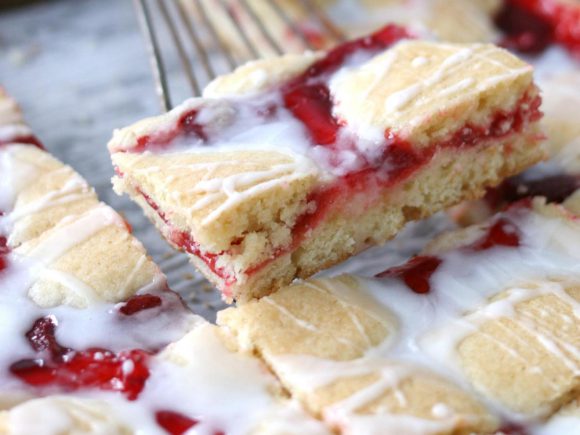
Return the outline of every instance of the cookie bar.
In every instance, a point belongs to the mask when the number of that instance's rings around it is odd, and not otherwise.
[[[138,394],[127,399],[115,392],[80,390],[72,394],[53,394],[28,400],[0,413],[0,433],[8,435],[30,433],[124,433],[181,434],[191,429],[202,433],[219,434],[228,433],[251,434],[301,434],[330,435],[329,431],[322,423],[307,415],[298,404],[285,399],[276,380],[257,359],[229,350],[218,329],[199,318],[199,323],[191,332],[156,355],[150,355],[144,360],[136,360],[134,356],[124,360],[121,369],[125,375],[125,381],[140,388]],[[107,371],[111,368],[94,361],[90,368],[95,378],[99,377],[98,370]],[[108,390],[103,384],[96,387]],[[91,375],[85,374],[84,379],[90,379]]]
[[[540,98],[532,78],[532,67],[498,47],[482,44],[450,44],[406,39],[408,33],[400,27],[389,26],[372,35],[342,45],[326,53],[294,55],[251,63],[213,82],[205,91],[205,98],[190,99],[167,114],[116,131],[108,146],[118,175],[114,180],[116,192],[130,194],[173,246],[188,253],[199,270],[222,290],[225,299],[243,302],[266,294],[298,277],[304,278],[394,236],[406,222],[422,218],[468,198],[478,197],[488,188],[543,158],[538,127]]]
[[[419,434],[516,433],[540,433],[558,418],[556,412],[577,397],[580,390],[580,356],[578,352],[580,305],[578,262],[579,258],[580,226],[577,217],[559,205],[547,205],[541,198],[517,204],[484,224],[445,234],[431,243],[426,250],[402,265],[388,269],[369,280],[349,275],[300,282],[254,302],[220,312],[217,322],[236,336],[241,348],[261,355],[291,393],[302,400],[308,408],[341,433],[415,433]]]
[[[127,223],[109,207],[99,202],[93,191],[79,175],[42,150],[37,139],[21,144],[22,134],[18,132],[0,146],[0,316],[0,433],[4,435],[72,433],[123,433],[180,434],[192,428],[209,434],[238,433],[328,434],[327,427],[304,412],[300,405],[289,400],[274,377],[259,360],[236,352],[233,342],[219,330],[188,310],[178,295],[167,288],[164,276],[130,232]],[[0,107],[9,108],[0,115],[1,128],[23,125],[20,112],[13,100],[1,94]]]

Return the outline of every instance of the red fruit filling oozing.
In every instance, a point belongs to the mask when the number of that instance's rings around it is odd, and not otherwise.
[[[402,279],[409,288],[415,292],[421,294],[430,292],[430,279],[432,275],[437,269],[442,262],[440,258],[432,256],[423,256],[419,255],[410,259],[408,262],[400,266],[391,268],[375,276],[381,278],[386,277]]]
[[[370,194],[399,183],[428,163],[439,150],[449,148],[461,149],[478,146],[489,140],[504,138],[514,133],[520,133],[529,122],[537,121],[542,115],[539,111],[540,97],[527,95],[522,97],[512,112],[498,111],[486,125],[466,125],[444,140],[419,149],[390,131],[386,131],[384,143],[378,147],[383,151],[372,157],[363,154],[356,146],[355,139],[338,133],[345,127],[345,122],[336,118],[333,112],[333,102],[328,86],[329,77],[346,62],[353,54],[363,52],[374,54],[384,50],[399,40],[410,37],[409,33],[401,27],[390,25],[369,36],[343,44],[328,52],[325,57],[315,62],[303,73],[272,91],[281,93],[283,103],[281,107],[270,107],[255,114],[260,123],[267,122],[269,118],[276,117],[279,111],[286,110],[302,123],[311,138],[310,146],[322,146],[332,151],[348,149],[353,152],[362,163],[359,168],[336,178],[333,182],[309,195],[307,203],[316,205],[298,219],[292,230],[292,241],[289,246],[279,248],[266,260],[247,269],[244,274],[252,275],[282,255],[293,251],[324,218],[332,210],[340,209],[349,204],[355,195],[361,194],[369,197],[368,204],[377,197]],[[137,152],[171,147],[174,140],[183,138],[210,146],[214,139],[207,128],[196,120],[200,108],[182,114],[172,130],[138,138],[132,151]],[[176,230],[159,207],[146,193],[135,187],[166,224],[170,240],[185,251],[198,257],[218,276],[227,281],[226,288],[236,280],[223,269],[217,266],[218,258],[228,251],[216,253],[203,252],[189,233]],[[337,152],[330,159],[330,164],[339,165]]]
[[[6,270],[7,264],[8,265],[6,257],[10,251],[9,247],[7,245],[7,238],[4,236],[0,235],[0,274],[5,268]],[[0,216],[2,216],[2,213],[0,213]]]
[[[233,283],[234,279],[228,275],[224,268],[217,267],[217,262],[219,258],[223,253],[205,253],[201,251],[199,244],[195,242],[190,234],[184,231],[178,229],[173,225],[155,202],[137,186],[136,189],[149,205],[158,215],[166,225],[167,231],[165,235],[169,240],[179,248],[190,254],[194,255],[201,259],[208,267],[215,274],[224,280],[227,285]]]
[[[53,316],[48,316],[36,320],[30,330],[25,334],[30,345],[38,354],[36,358],[19,360],[10,366],[10,372],[27,384],[38,387],[56,386],[69,391],[85,388],[98,388],[103,390],[118,391],[122,393],[130,400],[135,400],[144,387],[146,381],[149,376],[149,372],[147,364],[150,354],[143,350],[131,350],[114,353],[105,349],[93,348],[82,351],[77,351],[61,346],[55,336],[57,321]]]
[[[4,145],[13,144],[17,143],[18,144],[27,144],[32,145],[38,148],[43,150],[45,149],[41,142],[34,136],[30,135],[28,136],[19,136],[11,138],[8,140],[0,140],[0,149]]]
[[[421,294],[425,294],[431,292],[431,277],[443,262],[443,259],[435,256],[427,256],[419,255],[412,258],[402,265],[390,268],[376,275],[377,278],[394,278],[402,280],[406,286],[416,293]],[[497,247],[518,247],[520,244],[520,234],[515,224],[505,217],[500,217],[488,227],[487,231],[477,240],[471,244],[461,249],[478,252]]]
[[[562,202],[580,187],[580,177],[566,174],[558,174],[536,179],[526,179],[523,175],[512,177],[504,181],[496,188],[490,189],[486,194],[485,199],[490,206],[494,209],[500,208],[506,205],[520,200],[526,198],[541,196],[546,198],[548,202],[554,202],[558,203]]]
[[[130,316],[142,311],[160,306],[162,304],[162,300],[159,296],[148,294],[142,294],[140,295],[136,295],[130,298],[119,307],[119,312],[125,315]]]
[[[575,57],[580,57],[580,6],[556,0],[506,0],[496,19],[496,24],[505,34],[502,43],[505,47],[526,53],[539,53],[553,43],[559,43],[565,46]]]
[[[171,435],[180,435],[184,433],[199,423],[199,421],[188,417],[176,412],[165,410],[157,411],[155,415],[156,421],[159,425]]]
[[[156,422],[168,433],[171,435],[181,435],[200,423],[200,421],[196,419],[190,418],[180,413],[167,410],[160,410],[155,413]],[[225,435],[223,431],[212,431],[212,435]]]
[[[520,244],[520,238],[519,231],[513,223],[504,218],[499,218],[490,226],[485,234],[478,240],[469,246],[469,248],[475,251],[480,251],[489,249],[496,246],[513,247],[518,247]]]

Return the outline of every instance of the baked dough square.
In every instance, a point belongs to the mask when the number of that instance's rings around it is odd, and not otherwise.
[[[580,233],[579,219],[560,205],[548,205],[539,198],[516,205],[483,224],[447,233],[436,239],[420,254],[402,265],[390,268],[371,279],[344,275],[332,278],[310,279],[282,289],[271,295],[236,308],[228,308],[218,314],[218,324],[230,331],[242,349],[261,356],[278,376],[283,385],[309,409],[341,433],[418,433],[423,434],[488,433],[538,430],[555,425],[557,412],[577,398],[580,390],[579,320],[580,314],[580,272],[578,268]],[[567,418],[565,424],[578,423]]]
[[[188,253],[199,270],[222,291],[225,299],[242,303],[269,293],[297,277],[304,278],[346,259],[368,247],[383,243],[393,237],[408,221],[423,218],[463,200],[481,196],[485,190],[543,158],[538,127],[540,98],[529,65],[500,48],[484,44],[451,44],[407,39],[406,30],[390,25],[370,36],[343,44],[328,52],[290,55],[250,63],[208,85],[204,98],[193,98],[163,116],[147,119],[115,132],[108,146],[118,175],[113,181],[116,192],[130,194],[173,246]]]
[[[24,140],[32,137],[15,102],[4,93],[0,95],[0,130],[7,142],[0,144],[0,341],[0,434],[89,434],[182,433],[193,427],[203,433],[282,434],[330,434],[326,426],[306,413],[300,404],[290,399],[277,380],[259,359],[237,352],[235,343],[223,331],[190,312],[177,294],[168,289],[164,275],[148,256],[140,242],[131,235],[130,228],[120,215],[98,200],[93,190],[79,174],[44,151],[37,140]]]

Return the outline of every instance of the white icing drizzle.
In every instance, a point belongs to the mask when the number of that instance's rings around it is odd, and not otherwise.
[[[81,243],[108,226],[114,224],[120,227],[124,227],[124,223],[120,216],[109,207],[103,204],[99,204],[82,215],[78,216],[71,216],[62,220],[60,224],[51,231],[50,235],[42,240],[32,250],[27,256],[37,260],[43,264],[48,265],[52,263],[73,247]]]
[[[385,101],[385,110],[390,112],[394,111],[398,111],[405,107],[419,95],[423,90],[424,85],[421,83],[416,83],[406,88],[401,90],[390,95]]]
[[[127,276],[127,278],[121,290],[121,294],[125,294],[126,290],[130,287],[133,281],[147,260],[147,259],[146,255],[142,255],[136,263],[131,271]]]
[[[425,66],[429,64],[429,59],[420,55],[412,60],[411,65],[416,68],[418,67]]]
[[[204,195],[193,204],[192,211],[200,210],[219,200],[225,195],[227,199],[222,202],[203,219],[202,224],[206,225],[212,222],[224,212],[242,203],[251,197],[270,190],[275,186],[284,185],[296,179],[300,179],[310,174],[316,174],[316,167],[311,165],[309,160],[299,156],[295,156],[295,161],[291,163],[274,165],[266,170],[250,172],[238,172],[228,177],[204,179],[198,182],[190,192]]]
[[[55,175],[59,172],[71,173],[71,175],[59,190],[53,190],[48,192],[43,196],[25,205],[18,207],[9,214],[9,219],[14,222],[28,215],[37,213],[51,207],[77,201],[87,197],[87,194],[90,190],[85,181],[77,174],[73,172],[67,166],[51,173]]]
[[[393,318],[398,326],[379,347],[370,349],[364,357],[349,361],[333,361],[307,355],[287,354],[268,356],[269,361],[283,381],[297,391],[311,393],[340,379],[368,374],[378,375],[378,380],[345,400],[330,406],[324,413],[325,419],[348,433],[436,433],[453,428],[458,416],[451,407],[434,406],[432,413],[434,421],[389,414],[386,409],[375,415],[357,414],[356,410],[372,402],[387,390],[391,390],[400,404],[406,400],[397,389],[403,380],[420,371],[431,371],[480,398],[493,413],[509,420],[532,425],[535,430],[542,427],[535,422],[550,410],[543,407],[525,415],[508,410],[504,403],[494,400],[490,392],[482,395],[474,391],[458,360],[457,347],[467,336],[479,331],[485,339],[491,340],[513,358],[528,366],[531,372],[540,375],[546,384],[560,394],[556,382],[543,373],[541,366],[533,366],[505,341],[480,331],[481,325],[490,320],[504,318],[514,322],[537,340],[539,346],[533,352],[545,352],[561,362],[574,378],[580,375],[580,351],[549,330],[542,317],[537,319],[519,312],[515,307],[523,302],[547,295],[555,296],[572,310],[574,318],[561,317],[567,325],[580,320],[580,304],[568,294],[557,280],[565,278],[572,281],[580,279],[580,249],[580,233],[576,224],[559,217],[550,217],[535,211],[528,210],[508,213],[520,232],[520,246],[516,248],[495,247],[481,252],[455,250],[439,255],[443,262],[431,277],[431,292],[426,295],[415,294],[396,279],[362,280],[362,288],[346,293],[340,280],[324,281],[324,286],[336,295],[339,301],[360,307],[374,317]],[[503,324],[502,331],[511,340],[517,340],[526,348],[531,347]],[[511,289],[502,299],[488,300],[506,289]],[[543,317],[559,315],[550,308],[545,308]]]
[[[267,296],[263,298],[265,302],[274,307],[279,311],[285,316],[291,319],[299,326],[312,332],[319,332],[318,328],[312,324],[301,319],[295,316],[287,309],[281,305],[277,303],[270,297]]]
[[[331,147],[315,142],[305,123],[292,114],[286,106],[285,88],[274,88],[236,96],[229,95],[188,101],[173,110],[159,122],[165,128],[174,128],[175,121],[195,108],[195,121],[203,130],[204,141],[197,135],[179,135],[163,146],[163,151],[152,151],[169,155],[173,153],[187,153],[204,155],[243,150],[275,152],[290,156],[294,163],[269,164],[263,169],[245,171],[233,165],[226,175],[208,175],[195,184],[191,191],[183,194],[196,197],[190,213],[207,211],[200,225],[206,226],[217,220],[223,213],[234,209],[251,198],[305,176],[315,176],[323,182],[357,171],[380,160],[389,144],[385,139],[385,124],[367,125],[373,114],[358,119],[346,119],[344,125],[337,129],[337,135]],[[339,89],[345,80],[349,80],[353,73],[368,73],[359,98],[375,98],[376,88],[388,77],[397,61],[412,63],[413,68],[424,68],[433,63],[433,59],[422,57],[406,60],[402,48],[417,41],[401,41],[377,57],[377,50],[358,49],[348,55],[337,69],[308,79],[309,86],[315,84],[329,87],[335,120],[342,125],[341,107],[347,101],[341,101]],[[474,79],[457,73],[469,60],[478,59],[490,63],[497,63],[510,74],[519,74],[488,56],[496,48],[477,45],[467,47],[440,43],[436,48],[450,54],[443,60],[438,62],[430,76],[395,92],[385,98],[384,107],[387,112],[403,111],[410,107],[420,107],[440,95],[424,95],[424,91],[452,76],[457,81],[440,92],[442,97],[455,97],[469,87],[474,87]],[[113,153],[126,147],[128,151],[142,132],[129,129],[116,133],[109,146]],[[173,166],[161,170],[168,175],[164,183],[173,183],[180,176],[172,172]],[[145,128],[150,134],[150,140],[154,142],[156,134],[162,132],[163,128]],[[207,163],[209,174],[216,163]],[[154,171],[150,168],[136,171]],[[126,174],[131,177],[131,168]]]
[[[389,96],[386,101],[385,108],[388,111],[398,111],[404,108],[416,99],[419,94],[425,89],[432,87],[446,77],[446,75],[463,62],[467,61],[474,53],[473,49],[469,48],[464,48],[447,57],[436,71],[428,78],[420,82],[416,83]]]
[[[166,434],[155,418],[157,411],[177,412],[198,422],[187,433],[214,435],[218,430],[232,435],[256,432],[295,434],[307,433],[329,435],[328,431],[322,423],[308,416],[298,404],[284,401],[276,393],[277,383],[258,359],[229,351],[216,334],[217,329],[187,310],[177,294],[165,290],[165,278],[159,274],[136,292],[158,296],[162,301],[162,307],[126,316],[119,311],[125,303],[109,304],[89,285],[82,281],[82,273],[73,275],[52,268],[53,264],[76,247],[111,225],[125,229],[125,224],[119,215],[102,203],[78,215],[68,215],[40,237],[25,242],[1,258],[9,265],[0,271],[0,340],[3,350],[0,354],[0,407],[30,395],[38,398],[18,405],[0,417],[11,435],[89,432],[97,434],[126,433]],[[83,389],[67,394],[57,387],[37,389],[26,386],[7,370],[15,362],[37,356],[25,336],[36,320],[48,316],[56,323],[56,339],[60,345],[80,351],[93,347],[105,349],[95,353],[94,361],[103,361],[109,353],[133,349],[157,350],[174,343],[162,352],[150,357],[148,379],[138,399],[130,402],[119,392]],[[5,169],[0,186],[0,204],[6,215],[0,217],[0,236],[9,236],[13,225],[24,217],[42,212],[51,206],[69,203],[93,195],[84,181],[75,173],[57,190],[48,192],[33,201],[13,209],[19,195],[39,174],[39,166],[18,161],[17,147],[9,145],[0,148],[0,169]],[[29,290],[41,278],[60,284],[72,292],[68,297],[82,299],[88,307],[80,309],[65,305],[48,308],[39,307],[28,297]],[[134,282],[148,259],[143,255],[136,259],[120,290],[124,293]],[[137,369],[133,360],[124,360],[120,368],[122,375],[129,376]],[[231,188],[243,188],[250,175]],[[92,267],[105,267],[97,260]]]
[[[54,269],[43,267],[33,268],[35,276],[42,276],[43,279],[48,279],[56,282],[73,291],[75,295],[81,298],[81,300],[85,301],[87,305],[92,305],[101,301],[102,299],[99,294],[94,291],[95,290],[71,274]]]
[[[38,168],[33,164],[18,159],[17,154],[21,145],[15,144],[2,145],[0,152],[0,174],[3,174],[0,178],[0,210],[7,212],[13,208],[16,195],[32,182],[37,176],[38,172]]]

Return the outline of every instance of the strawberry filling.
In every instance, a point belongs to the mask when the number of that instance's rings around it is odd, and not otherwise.
[[[357,139],[348,134],[340,134],[347,124],[336,117],[333,110],[334,104],[328,85],[331,75],[344,65],[354,54],[365,53],[373,55],[402,39],[412,37],[405,29],[390,24],[372,35],[343,44],[328,52],[325,57],[315,62],[301,74],[274,90],[282,95],[280,105],[256,111],[256,119],[262,124],[282,111],[288,111],[304,128],[312,146],[323,147],[331,151],[328,164],[338,167],[340,163],[339,151],[349,150],[361,164],[346,174],[338,176],[331,182],[311,193],[307,199],[311,210],[298,217],[292,229],[292,242],[287,246],[275,248],[265,260],[245,270],[244,274],[251,276],[281,256],[295,250],[328,215],[337,210],[345,210],[350,206],[354,215],[362,213],[378,199],[383,190],[400,183],[429,163],[440,150],[451,148],[461,150],[482,145],[491,140],[504,139],[515,133],[521,133],[529,123],[537,121],[541,116],[539,109],[541,98],[531,93],[523,95],[513,111],[496,111],[486,125],[467,124],[446,139],[420,148],[390,130],[384,131],[384,142],[377,148],[383,152],[371,155],[366,154],[357,147]],[[157,150],[170,148],[174,142],[195,142],[203,146],[211,146],[214,141],[219,141],[219,132],[214,132],[198,120],[202,107],[182,113],[176,124],[171,129],[138,138],[131,151]],[[214,274],[226,281],[225,289],[235,282],[235,278],[217,264],[220,257],[230,251],[212,253],[203,251],[189,233],[176,229],[153,199],[136,186],[138,191],[166,224],[171,242],[185,251],[200,258]],[[359,200],[364,202],[360,207]]]
[[[390,268],[376,275],[377,278],[392,278],[400,280],[404,282],[406,286],[414,292],[420,294],[428,294],[431,290],[431,278],[445,260],[436,256],[419,255],[413,257],[402,265]],[[484,234],[477,240],[469,245],[459,248],[465,251],[478,252],[487,250],[496,247],[516,248],[520,246],[520,233],[516,225],[506,216],[500,216],[489,226]],[[529,202],[524,201],[513,205],[513,209],[524,208],[529,207]]]
[[[230,276],[224,268],[217,266],[217,261],[224,252],[214,253],[202,252],[199,245],[190,234],[175,227],[152,199],[139,188],[136,187],[137,192],[142,196],[151,208],[155,211],[165,224],[167,229],[165,234],[169,241],[182,250],[201,259],[213,273],[225,281],[226,286],[235,282],[234,278]]]
[[[410,143],[391,134],[387,133],[390,143],[385,149],[379,164],[370,164],[363,169],[339,177],[330,184],[310,195],[307,202],[315,204],[314,211],[303,214],[297,220],[292,230],[292,241],[290,245],[276,249],[266,260],[247,269],[244,273],[250,277],[284,254],[294,251],[325,218],[331,211],[344,208],[358,195],[368,196],[377,187],[381,189],[391,187],[405,180],[428,163],[438,151],[448,148],[464,149],[477,146],[491,139],[501,139],[522,131],[528,123],[538,120],[541,116],[539,109],[541,101],[539,97],[530,98],[526,95],[519,102],[516,110],[510,113],[498,111],[488,126],[466,125],[446,140],[421,149],[414,149]],[[204,252],[190,234],[175,227],[152,199],[140,189],[136,188],[152,209],[156,211],[168,228],[168,239],[179,248],[201,259],[215,275],[226,281],[225,289],[237,281],[222,267],[216,266],[220,257],[230,251],[224,251],[217,253]]]
[[[580,57],[580,9],[578,5],[555,0],[507,0],[496,18],[496,24],[505,34],[501,44],[508,48],[528,53],[539,53],[554,43],[563,44],[575,57]]]
[[[8,140],[0,140],[0,146],[17,143],[22,144],[29,144],[34,146],[42,150],[45,149],[41,142],[33,135],[29,135],[25,136],[18,136],[11,138]]]
[[[4,236],[0,235],[0,273],[5,269],[7,268],[8,264],[6,257],[9,253],[10,249],[7,245],[7,238]],[[2,215],[0,212],[0,216]]]
[[[159,296],[148,294],[142,294],[138,295],[135,295],[130,298],[119,308],[119,312],[127,316],[130,316],[142,311],[161,306],[162,300]]]
[[[10,366],[10,372],[24,382],[35,387],[40,387],[56,385],[68,391],[72,391],[84,388],[98,388],[103,390],[118,391],[122,393],[130,400],[135,400],[142,390],[149,375],[147,364],[150,353],[139,349],[123,351],[116,353],[100,348],[92,348],[82,351],[75,351],[59,344],[55,336],[57,321],[53,315],[37,319],[26,335],[29,344],[37,354],[36,358],[19,360]]]
[[[522,175],[515,176],[508,179],[501,183],[498,187],[488,190],[484,199],[492,209],[499,209],[506,205],[520,200],[524,198],[529,198],[537,196],[541,196],[546,198],[548,202],[561,203],[578,189],[580,189],[580,176],[564,174],[558,174],[534,179],[530,179]]]
[[[200,421],[196,419],[188,417],[180,413],[168,410],[160,410],[155,413],[156,422],[170,435],[181,435],[185,433],[190,429],[200,423]],[[210,433],[213,435],[224,435],[223,431],[216,430]]]

